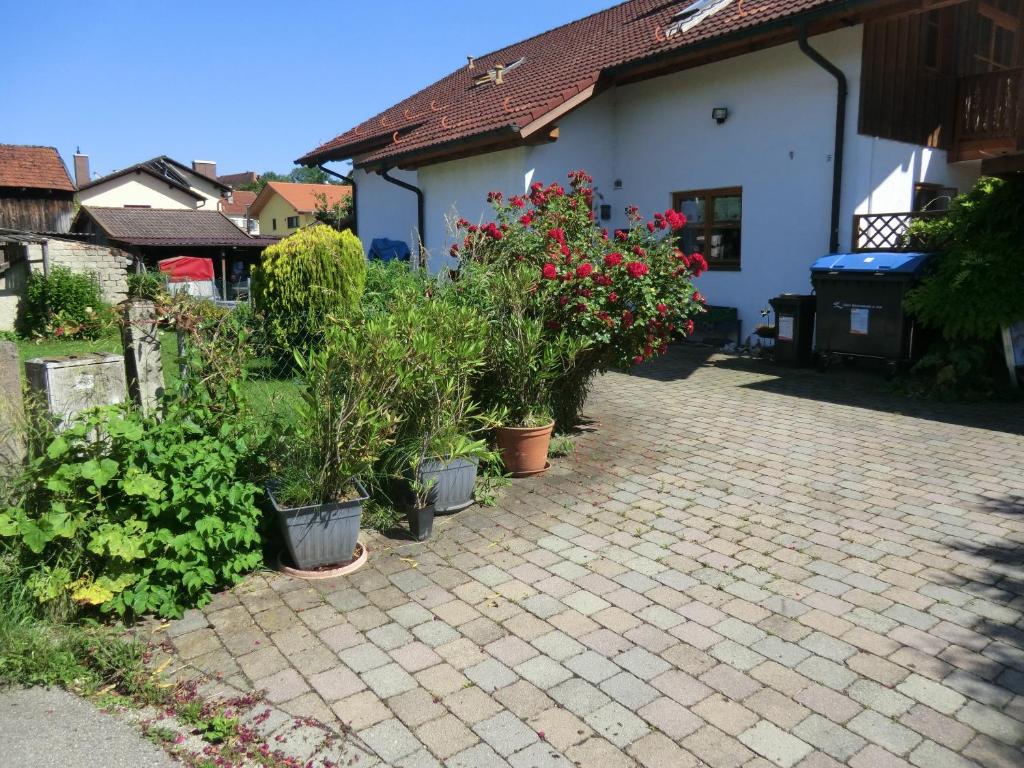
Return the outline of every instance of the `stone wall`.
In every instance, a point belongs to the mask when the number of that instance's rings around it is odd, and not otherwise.
[[[47,242],[50,267],[64,266],[74,272],[94,275],[99,282],[104,299],[111,304],[118,304],[127,298],[127,275],[133,258],[127,252],[113,247],[96,245],[72,240],[52,239]],[[24,290],[28,270],[43,272],[43,258],[42,245],[37,242],[26,245],[7,245],[8,261],[12,263],[7,272],[0,276],[0,330],[13,330],[21,296]]]

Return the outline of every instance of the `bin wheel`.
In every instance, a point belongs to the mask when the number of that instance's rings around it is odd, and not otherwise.
[[[818,372],[824,373],[831,367],[832,359],[830,355],[822,353],[817,356],[816,365]]]
[[[885,378],[887,381],[891,381],[896,378],[899,370],[899,365],[895,362],[890,362],[886,364],[885,374]]]

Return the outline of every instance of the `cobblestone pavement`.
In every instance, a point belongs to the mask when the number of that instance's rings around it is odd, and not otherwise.
[[[635,376],[609,375],[598,382],[587,409],[595,423],[580,437],[577,454],[540,479],[518,481],[495,508],[474,508],[436,522],[433,539],[423,545],[372,535],[370,563],[348,579],[312,584],[269,573],[258,575],[166,629],[182,661],[243,689],[266,689],[269,702],[293,715],[351,728],[385,766],[635,766],[780,768],[1020,767],[1024,737],[1024,409],[1020,405],[950,406],[900,400],[876,377],[792,371],[681,349]]]

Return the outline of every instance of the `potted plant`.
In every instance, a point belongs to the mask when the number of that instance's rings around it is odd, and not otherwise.
[[[460,305],[453,301],[450,286],[432,284],[424,291],[410,291],[401,305],[392,307],[392,319],[404,329],[403,338],[405,349],[403,377],[409,388],[398,397],[400,416],[392,458],[392,466],[401,483],[410,529],[415,539],[424,540],[431,535],[434,515],[455,512],[472,504],[479,458],[487,453],[485,442],[472,437],[482,426],[472,395],[473,382],[483,362],[486,322],[474,308]]]
[[[559,380],[571,370],[588,345],[588,340],[572,336],[554,327],[555,323],[547,314],[549,306],[538,288],[536,276],[527,264],[499,270],[492,269],[486,264],[466,263],[460,283],[477,284],[466,293],[481,291],[486,297],[485,304],[489,310],[484,372],[479,388],[479,398],[487,409],[494,425],[496,442],[506,469],[513,477],[526,477],[544,472],[547,468],[548,448],[554,426],[552,397]]]
[[[398,417],[394,409],[395,393],[403,386],[402,347],[392,322],[387,316],[369,319],[357,326],[330,325],[323,346],[295,358],[306,384],[292,421],[295,426],[288,453],[277,468],[267,491],[293,564],[301,571],[346,564],[353,559],[361,523],[362,507],[368,496],[361,479],[368,477],[381,452],[390,444]]]

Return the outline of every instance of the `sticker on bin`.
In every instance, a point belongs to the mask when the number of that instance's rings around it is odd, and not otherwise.
[[[778,318],[778,329],[777,338],[781,341],[793,341],[794,318],[793,316],[781,315]]]
[[[865,307],[852,307],[850,310],[850,333],[854,335],[868,335],[869,331],[869,320],[870,310]]]

